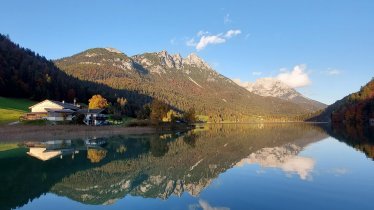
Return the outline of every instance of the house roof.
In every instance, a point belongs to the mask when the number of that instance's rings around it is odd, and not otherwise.
[[[46,111],[49,112],[64,113],[73,113],[76,112],[70,109],[59,109],[45,108]]]
[[[105,111],[105,109],[81,109],[77,111],[78,113],[85,114],[99,114]]]
[[[75,110],[79,109],[79,107],[73,104],[69,103],[62,102],[58,101],[50,100],[47,99],[34,105],[29,107],[30,109],[46,101],[49,101],[56,104],[62,108],[65,109],[70,109]]]

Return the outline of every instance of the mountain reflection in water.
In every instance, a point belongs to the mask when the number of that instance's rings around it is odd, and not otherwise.
[[[42,142],[29,148],[21,148],[0,152],[0,166],[2,170],[0,177],[0,209],[10,209],[23,206],[43,194],[48,192],[74,200],[84,204],[91,204],[95,205],[112,204],[128,195],[145,198],[168,199],[171,195],[180,196],[185,192],[193,196],[198,196],[221,174],[233,167],[240,167],[246,164],[255,164],[265,168],[278,168],[288,175],[296,174],[300,180],[306,180],[310,178],[315,166],[315,160],[310,157],[298,155],[305,146],[329,137],[322,128],[313,125],[303,124],[250,124],[248,125],[208,125],[202,129],[198,129],[182,134],[137,135],[115,136],[88,141],[79,139],[46,143]],[[199,199],[197,206],[190,206],[190,209],[209,207],[214,208],[207,201]]]

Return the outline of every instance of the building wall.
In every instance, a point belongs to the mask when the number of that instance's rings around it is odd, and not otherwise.
[[[71,116],[73,115],[71,115],[67,116],[64,120],[64,117],[62,116],[49,116],[48,115],[47,120],[52,121],[71,121],[73,117]]]
[[[50,101],[45,101],[41,103],[40,103],[35,106],[31,108],[31,112],[48,112],[44,109],[46,108],[57,109],[63,109],[60,106]]]

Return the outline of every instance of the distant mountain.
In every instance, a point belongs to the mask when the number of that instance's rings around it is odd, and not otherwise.
[[[310,110],[301,105],[284,100],[263,97],[249,92],[232,81],[214,70],[202,59],[195,54],[191,54],[184,58],[178,54],[172,55],[165,51],[150,53],[146,53],[130,57],[123,53],[113,48],[93,48],[72,56],[56,60],[55,63],[58,67],[67,73],[82,80],[92,81],[107,85],[116,89],[125,89],[131,91],[135,91],[165,101],[177,109],[182,110],[186,110],[193,107],[200,113],[210,117],[210,121],[259,119],[289,116],[295,116],[310,112]]]
[[[303,106],[306,109],[312,112],[315,111],[320,110],[327,107],[327,105],[314,100],[308,98],[304,96],[293,88],[290,87],[284,83],[276,79],[272,78],[261,78],[252,83],[251,82],[247,83],[237,83],[253,93],[261,96],[270,97],[274,97],[289,101]]]
[[[326,121],[343,122],[365,124],[369,124],[369,118],[374,118],[374,78],[359,90],[361,91],[351,94],[337,101],[333,104],[329,106],[320,113],[308,120],[313,121]]]

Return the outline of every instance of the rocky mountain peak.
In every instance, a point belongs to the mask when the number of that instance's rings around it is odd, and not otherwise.
[[[263,96],[269,96],[281,98],[289,100],[298,96],[302,95],[299,93],[294,89],[290,87],[286,84],[276,79],[272,78],[260,78],[262,79],[258,79],[253,83],[248,83],[243,86],[249,91],[256,94]]]
[[[211,67],[202,59],[194,53],[189,54],[184,60],[183,58],[183,64],[191,65],[199,68],[206,68],[211,69]]]
[[[253,82],[247,82],[245,83],[241,82],[237,82],[237,84],[245,88],[249,91],[253,93],[261,96],[270,97],[274,97],[293,102],[294,103],[299,104],[303,106],[307,109],[311,111],[316,111],[327,106],[317,101],[312,100],[304,96],[296,90],[281,81],[274,78],[261,78]]]
[[[180,55],[179,54],[175,55],[170,55],[166,50],[162,50],[161,52],[156,53],[157,55],[161,60],[161,64],[168,67],[169,68],[175,68],[180,69],[182,67],[182,63],[181,61],[182,59]]]
[[[123,54],[124,53],[119,50],[114,48],[108,47],[104,49],[108,50],[107,51],[115,53]]]
[[[173,60],[176,68],[178,69],[182,68],[183,63],[183,59],[181,55],[179,53],[177,54],[172,55]]]

